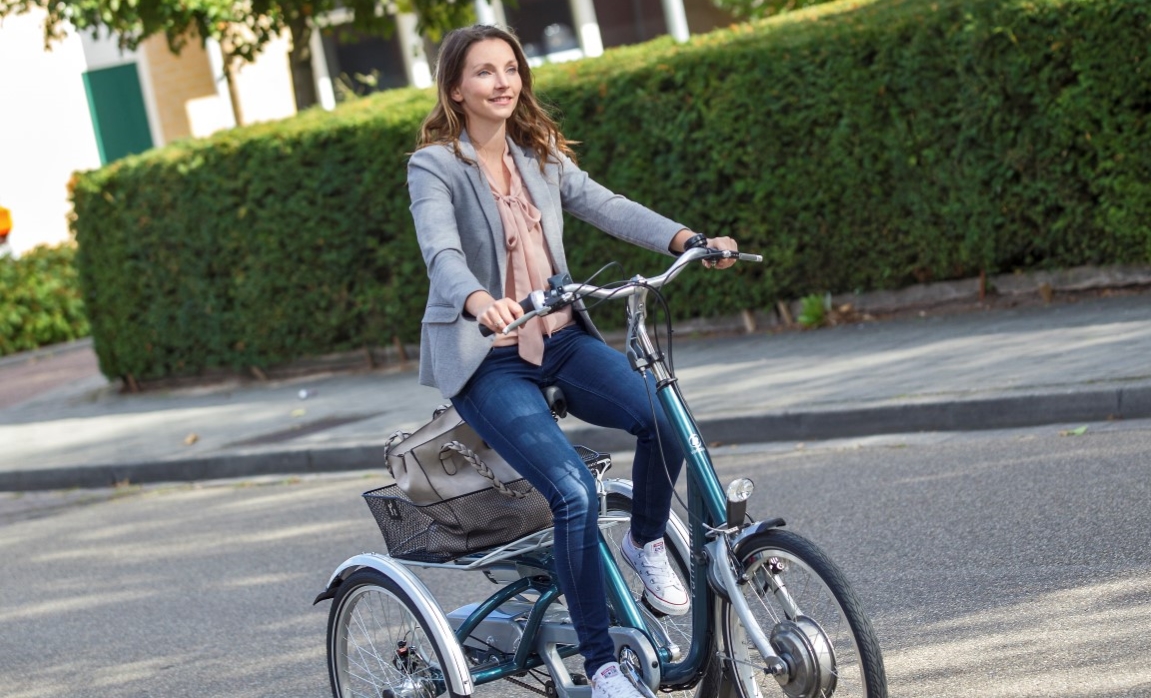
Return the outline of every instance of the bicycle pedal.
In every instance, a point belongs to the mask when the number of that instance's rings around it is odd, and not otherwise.
[[[656,618],[660,620],[668,616],[668,614],[654,607],[650,602],[645,594],[641,593],[640,600],[640,604],[651,614]]]

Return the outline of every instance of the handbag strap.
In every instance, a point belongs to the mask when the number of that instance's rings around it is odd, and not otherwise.
[[[397,430],[389,436],[384,445],[384,454],[385,466],[389,473],[393,475],[391,464],[388,458],[390,451],[397,441],[401,441],[409,438],[411,434],[402,430]]]
[[[491,481],[491,487],[501,494],[514,499],[521,499],[525,497],[525,493],[512,490],[499,480],[494,473],[478,455],[460,442],[453,440],[445,444],[440,451],[440,456],[442,460],[446,451],[454,451],[460,454],[467,462],[471,464],[480,475]]]

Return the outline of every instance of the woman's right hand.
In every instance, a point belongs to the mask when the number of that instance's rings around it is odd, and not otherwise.
[[[524,311],[518,302],[509,298],[494,299],[489,293],[478,291],[468,297],[465,305],[468,311],[477,318],[480,323],[497,333],[502,332],[506,326],[523,315]]]

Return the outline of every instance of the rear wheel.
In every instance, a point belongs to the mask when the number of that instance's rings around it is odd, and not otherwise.
[[[867,698],[885,698],[887,694],[885,672],[879,644],[858,600],[842,573],[818,547],[801,537],[785,530],[772,529],[752,535],[740,542],[734,554],[749,581],[739,587],[761,629],[767,635],[776,654],[788,665],[787,675],[775,677],[764,672],[766,664],[745,633],[737,615],[727,602],[721,610],[724,645],[732,661],[732,671],[737,693],[745,698],[783,694],[792,698],[839,696]]]
[[[340,584],[330,611],[327,640],[329,673],[334,698],[432,698],[450,693],[441,668],[444,664],[443,654],[428,632],[428,623],[406,593],[390,578],[373,569],[362,569],[355,572]]]

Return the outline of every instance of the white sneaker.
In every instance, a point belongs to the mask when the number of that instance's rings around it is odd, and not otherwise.
[[[645,544],[642,549],[637,547],[628,532],[621,544],[621,553],[624,559],[637,574],[645,586],[645,596],[652,607],[668,615],[676,616],[686,614],[690,607],[689,597],[685,587],[669,563],[663,538]]]
[[[610,662],[600,667],[591,678],[592,688],[592,698],[645,698],[622,672],[617,662]]]

